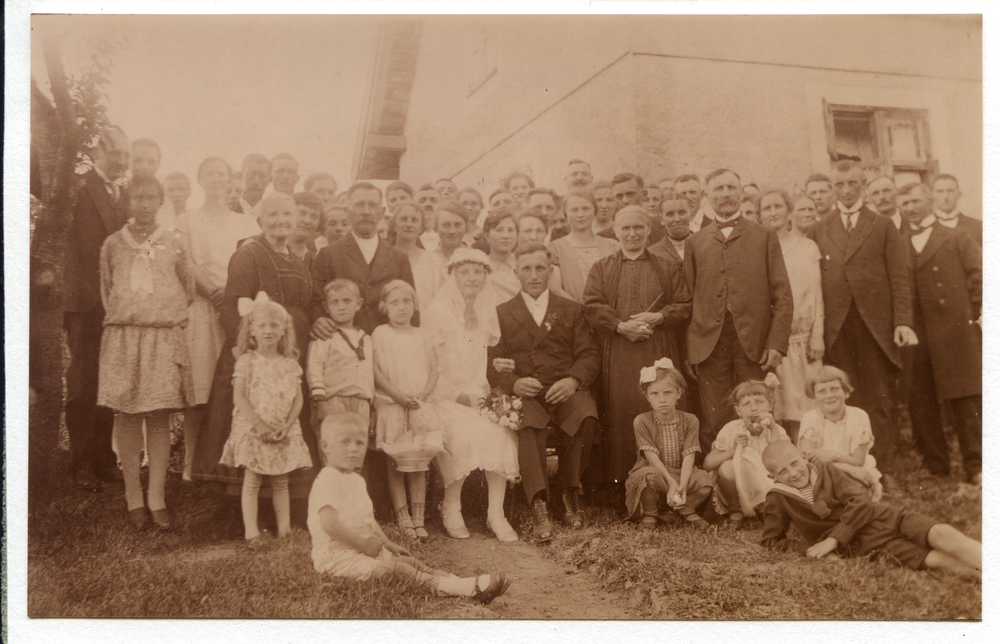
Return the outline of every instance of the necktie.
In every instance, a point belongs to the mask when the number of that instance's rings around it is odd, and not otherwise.
[[[851,214],[846,212],[846,229],[849,235],[853,231],[854,225],[852,221]]]
[[[110,195],[112,204],[117,204],[119,200],[120,196],[120,190],[117,184],[109,181],[105,183],[110,191]]]
[[[348,337],[345,331],[338,327],[335,330],[339,333],[347,344],[356,354],[359,360],[360,361],[364,361],[365,357],[364,352],[363,345],[360,341],[359,344],[356,348]]]

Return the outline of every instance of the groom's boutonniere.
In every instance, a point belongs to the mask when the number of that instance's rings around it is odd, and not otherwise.
[[[551,332],[553,324],[557,321],[557,317],[554,313],[550,313],[544,318],[543,325],[547,332]]]

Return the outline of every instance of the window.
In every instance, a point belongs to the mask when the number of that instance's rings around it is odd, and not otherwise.
[[[927,110],[825,104],[828,151],[832,161],[853,160],[861,163],[869,180],[879,176],[893,177],[897,184],[927,179],[937,173],[937,164],[931,153]]]
[[[469,91],[467,95],[471,96],[491,78],[497,73],[497,37],[493,31],[483,29],[477,39],[474,35],[474,42],[470,59]]]

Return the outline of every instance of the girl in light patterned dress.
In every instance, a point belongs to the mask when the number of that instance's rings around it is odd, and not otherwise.
[[[246,540],[255,546],[267,538],[260,532],[257,522],[259,492],[264,476],[270,476],[279,537],[290,534],[290,506],[287,475],[298,468],[310,468],[313,464],[298,421],[303,402],[301,384],[303,372],[297,360],[298,352],[292,318],[282,306],[268,300],[266,293],[260,292],[255,301],[240,301],[240,312],[244,314],[240,326],[236,349],[238,356],[234,372],[234,407],[232,431],[224,446],[220,462],[229,467],[245,467],[241,501]]]

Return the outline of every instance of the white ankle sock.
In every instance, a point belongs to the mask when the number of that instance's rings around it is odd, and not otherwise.
[[[477,579],[476,577],[461,578],[453,576],[447,577],[437,577],[437,592],[440,594],[456,596],[470,597],[475,595]]]

